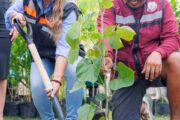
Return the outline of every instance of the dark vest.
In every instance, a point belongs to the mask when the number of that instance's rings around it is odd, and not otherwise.
[[[50,16],[52,14],[52,10],[45,14],[41,14],[39,15],[40,8],[39,7],[37,4],[36,0],[24,0],[23,4],[24,6],[24,15],[26,19],[27,22],[31,24],[33,32],[33,39],[39,53],[41,58],[47,58],[53,60],[55,59],[55,54],[56,46],[53,40],[52,36],[52,32],[49,28],[48,26],[48,22],[45,18],[46,16]],[[62,20],[66,19],[67,16],[74,10],[78,16],[79,11],[77,7],[74,3],[70,2],[68,4],[67,2],[63,9],[63,16]]]

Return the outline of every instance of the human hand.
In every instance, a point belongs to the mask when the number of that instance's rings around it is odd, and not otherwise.
[[[59,87],[60,89],[61,82],[57,80],[51,80],[52,88],[53,86],[53,91],[47,90],[45,91],[47,95],[49,100],[53,97],[56,96],[58,96],[59,92]]]
[[[105,57],[105,59],[104,60],[102,65],[101,63],[100,73],[108,72],[113,66],[113,62],[111,58],[109,57]]]
[[[18,19],[21,25],[24,26],[26,25],[26,21],[24,15],[20,13],[16,12],[12,14],[11,19],[13,25],[14,19]]]
[[[147,80],[149,79],[151,81],[158,77],[161,73],[162,71],[162,57],[160,53],[155,51],[151,53],[148,57],[145,63],[144,67],[142,71],[143,74],[145,74],[145,79]]]
[[[18,19],[21,25],[24,26],[26,25],[26,21],[23,15],[23,14],[15,12],[11,15],[11,21],[13,25],[14,19]],[[9,34],[11,37],[11,41],[14,41],[17,37],[19,33],[18,33],[17,29],[13,26]]]

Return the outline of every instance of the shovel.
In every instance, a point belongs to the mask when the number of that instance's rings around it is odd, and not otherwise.
[[[29,34],[26,34],[23,30],[18,19],[14,19],[13,21],[16,28],[19,33],[24,39],[26,41],[31,54],[34,61],[37,66],[38,69],[43,82],[46,90],[50,90],[52,94],[53,89],[52,86],[52,85],[50,81],[50,79],[43,65],[40,57],[36,47],[33,41],[33,37],[32,36],[33,34],[31,25],[28,23],[27,22],[27,26],[29,30]],[[59,120],[64,120],[64,116],[62,110],[58,101],[57,97],[52,95],[52,99],[51,99],[53,106],[53,108],[57,115],[58,119]]]

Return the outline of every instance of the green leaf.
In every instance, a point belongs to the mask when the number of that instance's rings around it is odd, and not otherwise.
[[[106,120],[104,116],[102,116],[98,119],[101,120]]]
[[[104,1],[103,5],[105,9],[111,8],[113,5],[112,0],[104,0],[103,3]]]
[[[173,11],[176,11],[176,0],[170,0],[171,6],[172,4]]]
[[[100,55],[100,51],[97,49],[89,49],[87,52],[87,57],[90,58],[98,58]]]
[[[134,71],[130,68],[125,65],[121,62],[119,62],[117,68],[118,66],[118,78],[116,79],[112,79],[114,80],[110,81],[109,87],[113,90],[117,90],[121,88],[126,87],[133,85],[134,81]]]
[[[96,100],[101,101],[105,100],[106,99],[106,95],[102,93],[100,93],[96,95]]]
[[[68,61],[71,65],[72,64],[78,59],[79,53],[79,45],[78,47],[74,49],[72,47],[70,50],[68,54]]]
[[[106,27],[106,28],[104,32],[104,37],[108,37],[115,33],[115,26],[110,26]]]
[[[121,49],[119,48],[123,47],[123,45],[118,34],[115,33],[113,34],[112,35],[108,37],[108,41],[112,48],[117,49]]]
[[[100,59],[96,59],[96,60],[86,58],[82,60],[78,63],[76,70],[76,74],[79,81],[88,81],[94,83],[97,81],[100,70]]]
[[[83,82],[81,82],[77,80],[76,82],[75,80],[75,82],[72,89],[71,88],[70,93],[72,93],[84,87],[85,85],[85,83]]]
[[[78,6],[82,13],[86,13],[86,12],[88,9],[88,4],[85,2],[80,2],[80,4]]]
[[[119,37],[127,41],[129,41],[133,40],[133,38],[136,33],[135,32],[131,27],[125,26],[119,27],[118,25],[117,29],[117,33],[121,36]]]
[[[113,4],[112,0],[100,0],[100,6],[103,8],[107,9],[112,7],[113,5]]]
[[[65,38],[68,43],[72,48],[76,48],[79,44],[80,32],[81,28],[80,30],[80,26],[79,22],[74,22],[76,23],[72,24],[71,28],[69,29],[66,35],[66,38]]]
[[[79,108],[78,113],[78,120],[92,120],[94,116],[96,108],[94,108],[96,107],[88,104],[85,104]]]
[[[92,33],[91,36],[92,39],[98,39],[102,36],[101,35],[98,31],[98,33]]]

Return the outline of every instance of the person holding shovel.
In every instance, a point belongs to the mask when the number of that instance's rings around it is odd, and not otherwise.
[[[5,99],[6,95],[7,79],[6,81],[9,71],[9,60],[11,44],[10,37],[8,33],[10,32],[7,30],[6,30],[4,18],[4,14],[6,10],[7,10],[11,3],[11,1],[9,0],[0,0],[0,120],[3,120],[3,111],[5,103]]]
[[[45,68],[49,76],[53,74],[51,82],[53,87],[52,95],[57,95],[61,84],[65,75],[66,85],[66,107],[67,111],[66,120],[77,120],[77,109],[81,106],[83,97],[83,91],[82,89],[74,93],[70,93],[70,89],[71,90],[77,78],[75,72],[77,63],[82,59],[81,54],[77,61],[73,65],[69,64],[67,60],[68,54],[70,47],[65,40],[65,37],[67,32],[71,26],[77,19],[77,10],[75,4],[71,2],[66,2],[66,3],[62,0],[17,0],[7,11],[5,15],[6,23],[7,28],[10,30],[11,39],[13,40],[17,37],[18,33],[16,29],[13,25],[12,22],[14,18],[19,19],[20,23],[23,25],[30,23],[32,27],[33,33],[33,39],[41,58]],[[32,60],[31,66],[30,77],[30,81],[33,101],[40,115],[41,119],[46,120],[54,120],[54,116],[52,108],[52,103],[47,99],[50,98],[49,91],[46,92],[39,73],[37,67]]]
[[[140,120],[141,114],[145,111],[140,110],[142,103],[142,99],[145,93],[146,89],[150,86],[159,78],[166,80],[168,97],[170,106],[170,120],[179,120],[180,118],[180,53],[178,52],[180,45],[180,37],[178,33],[178,25],[174,14],[168,0],[113,0],[113,7],[105,10],[104,15],[104,26],[117,25],[123,26],[124,25],[129,26],[135,30],[136,34],[132,41],[128,42],[122,40],[124,47],[118,50],[117,62],[120,61],[127,65],[135,71],[135,82],[132,86],[120,89],[115,92],[112,99],[112,112],[113,120]],[[107,42],[108,55],[105,59],[105,63],[109,70],[113,67],[114,55],[115,54],[113,50]],[[98,29],[101,30],[101,19],[98,15],[97,23]],[[148,120],[148,115],[145,115],[144,119]]]

